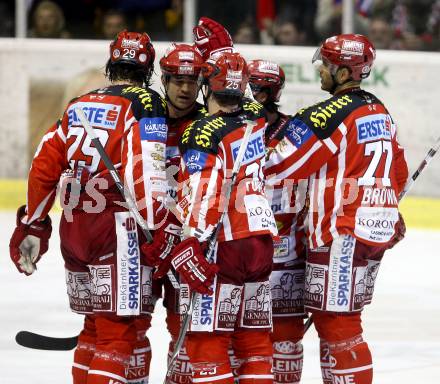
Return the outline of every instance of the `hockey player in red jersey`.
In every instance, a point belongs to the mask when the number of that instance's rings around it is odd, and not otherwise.
[[[308,179],[309,206],[306,227],[309,247],[306,264],[305,307],[312,312],[319,338],[328,344],[330,355],[330,382],[371,383],[373,374],[371,353],[362,336],[361,313],[363,306],[371,302],[375,280],[384,251],[394,244],[400,223],[398,211],[398,197],[404,186],[408,173],[402,147],[398,143],[396,135],[396,125],[384,104],[373,95],[360,88],[362,80],[369,76],[375,57],[375,49],[369,40],[361,35],[345,34],[328,38],[317,51],[313,61],[320,61],[321,88],[333,95],[329,99],[299,111],[285,126],[282,133],[283,137],[270,154],[270,166],[267,170],[268,180],[273,183],[281,179]]]
[[[57,185],[64,170],[70,170],[69,192],[65,198],[72,203],[65,206],[60,225],[61,252],[65,262],[67,290],[72,311],[85,315],[84,327],[79,336],[72,371],[74,384],[143,383],[148,382],[149,345],[145,335],[154,303],[151,292],[151,270],[139,255],[139,246],[144,240],[138,232],[135,220],[120,202],[123,201],[96,149],[92,144],[76,114],[77,108],[83,111],[112,161],[125,178],[126,185],[139,204],[139,208],[150,229],[154,229],[163,217],[163,202],[166,191],[165,162],[165,148],[167,133],[165,117],[165,103],[157,93],[148,88],[153,68],[155,53],[148,34],[123,31],[110,45],[110,57],[106,66],[106,74],[112,85],[73,99],[68,105],[62,117],[44,136],[33,159],[29,175],[27,206],[19,208],[17,215],[17,225],[10,242],[11,257],[20,272],[34,273],[36,261],[47,251],[51,228],[48,213],[54,202]],[[76,202],[71,202],[77,191]]]
[[[184,130],[191,122],[207,115],[206,107],[196,101],[200,87],[197,79],[204,61],[199,51],[193,46],[185,44],[172,44],[160,60],[162,75],[161,79],[167,104],[167,111],[168,133],[166,153],[168,185],[168,205],[176,206],[177,192],[177,174],[181,158],[178,144]],[[174,344],[178,336],[180,328],[179,299],[179,290],[174,288],[168,277],[163,278],[155,281],[153,284],[160,292],[164,286],[164,304],[167,309],[167,327],[171,335],[169,349],[170,355],[174,350]],[[174,370],[169,379],[169,383],[183,384],[192,382],[191,377],[192,373],[185,348],[181,349]],[[168,243],[159,237],[151,244],[146,244],[141,248],[149,260],[161,247],[157,242],[161,242],[162,246]],[[181,223],[169,212],[167,228],[175,228],[176,234],[180,231]]]
[[[183,185],[178,194],[178,209],[181,213],[184,240],[173,249],[172,264],[185,282],[181,288],[181,307],[187,307],[189,298],[188,289],[200,293],[192,314],[186,347],[193,369],[193,382],[233,383],[234,379],[228,356],[228,348],[232,338],[235,355],[242,362],[238,372],[240,383],[250,383],[256,380],[261,383],[272,383],[271,362],[272,351],[269,333],[271,326],[271,314],[269,280],[273,253],[272,234],[276,232],[274,218],[264,194],[264,180],[262,169],[264,162],[264,129],[266,124],[261,105],[242,100],[248,79],[246,61],[238,53],[225,53],[209,64],[204,64],[201,75],[210,116],[190,124],[183,133],[179,146],[182,156],[180,179]],[[229,200],[225,202],[224,193],[246,126],[244,119],[249,119],[255,122],[239,172]],[[219,221],[226,206],[227,210],[217,239],[218,244],[215,263],[211,264],[205,259],[204,248]]]
[[[235,355],[241,362],[238,372],[238,382],[243,383],[272,383],[271,362],[272,353],[269,333],[271,325],[269,277],[273,253],[272,234],[276,233],[274,218],[264,194],[264,178],[261,170],[264,165],[264,130],[266,123],[260,105],[242,100],[248,79],[248,70],[245,60],[237,53],[225,53],[203,67],[202,76],[206,85],[204,89],[210,116],[194,123],[186,129],[180,143],[183,158],[182,165],[182,180],[184,184],[179,199],[178,207],[182,213],[185,240],[173,250],[173,265],[192,289],[202,294],[199,304],[204,310],[193,312],[191,323],[186,345],[193,369],[193,382],[234,383],[227,350],[231,339]],[[251,134],[238,176],[229,201],[223,201],[223,191],[243,137],[244,127],[243,119],[251,119],[257,123]],[[227,205],[227,211],[218,239],[218,246],[215,264],[206,264],[202,247],[211,235],[221,216],[223,204]],[[192,269],[192,262],[201,266]],[[192,257],[187,257],[188,252],[193,252]],[[214,279],[214,272],[218,267],[218,272]]]
[[[277,223],[279,238],[274,244],[273,270],[270,278],[272,298],[273,328],[271,336],[273,344],[273,361],[274,383],[300,383],[303,363],[303,350],[301,341],[303,337],[304,329],[303,320],[305,316],[304,305],[305,259],[305,235],[301,218],[299,214],[304,207],[306,192],[306,183],[301,183],[301,189],[292,181],[289,185],[281,183],[266,191]],[[278,104],[285,81],[285,75],[283,69],[274,62],[262,60],[254,60],[249,63],[250,76],[249,81],[255,100],[261,103],[265,108],[268,120],[265,136],[268,153],[275,148],[281,137],[280,133],[291,117],[279,112]]]

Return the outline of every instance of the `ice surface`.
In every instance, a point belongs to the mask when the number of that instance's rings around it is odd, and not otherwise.
[[[374,384],[407,384],[411,383],[436,384],[440,382],[440,255],[439,250],[440,232],[409,229],[405,240],[387,253],[380,269],[373,302],[364,312],[364,324],[365,336],[372,350],[374,362]],[[1,233],[0,238],[2,254],[0,258],[0,383],[5,384],[58,384],[71,382],[70,369],[73,352],[50,352],[25,349],[15,344],[14,338],[17,331],[28,330],[47,335],[58,336],[71,336],[78,333],[82,324],[82,316],[69,312],[64,279],[63,261],[59,252],[58,225],[59,217],[54,217],[54,231],[49,251],[38,264],[38,271],[30,277],[19,274],[9,259],[8,243],[15,224],[15,214],[8,212],[0,212]],[[159,301],[153,319],[153,324],[149,332],[153,353],[152,370],[150,376],[150,384],[161,384],[166,364],[166,354],[169,337],[165,327],[165,312]],[[304,338],[305,356],[302,384],[320,383],[318,338],[312,328]]]

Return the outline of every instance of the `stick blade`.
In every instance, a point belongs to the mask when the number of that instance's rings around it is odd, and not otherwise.
[[[34,349],[42,350],[65,351],[71,350],[76,347],[78,340],[78,336],[63,338],[52,337],[40,335],[32,332],[26,331],[21,331],[16,334],[15,340],[18,344],[24,347]]]

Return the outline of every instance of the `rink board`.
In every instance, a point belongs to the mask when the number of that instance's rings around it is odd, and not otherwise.
[[[102,74],[108,53],[108,41],[32,39],[0,39],[0,81],[2,88],[0,95],[0,156],[0,178],[25,178],[33,155],[42,135],[60,116],[68,101],[75,96],[100,87],[105,80]],[[440,133],[438,124],[439,116],[438,101],[439,85],[434,79],[440,65],[440,52],[378,51],[370,77],[363,82],[363,87],[383,101],[398,125],[398,137],[405,150],[410,170],[416,169]],[[252,45],[236,45],[247,60],[258,59],[272,60],[281,65],[287,76],[279,106],[284,113],[293,114],[301,108],[330,96],[321,90],[319,76],[310,60],[317,47],[299,47]],[[431,196],[440,197],[440,161],[434,160],[424,173],[424,183],[416,183],[411,193],[418,196]],[[158,62],[170,44],[166,42],[154,42],[156,53],[155,72],[152,79],[154,89],[161,92],[160,72]]]
[[[400,208],[408,227],[436,229],[440,229],[440,199],[428,198],[423,197],[407,196],[402,202]],[[26,191],[27,185],[25,180],[4,179],[0,181],[0,210],[14,210],[19,206],[26,202]],[[54,210],[60,211],[60,207],[57,199]]]

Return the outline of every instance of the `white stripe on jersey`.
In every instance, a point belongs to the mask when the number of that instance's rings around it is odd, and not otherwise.
[[[316,141],[313,145],[309,150],[303,157],[293,164],[288,168],[279,173],[277,176],[278,179],[284,179],[286,178],[293,173],[299,168],[303,166],[309,159],[322,145],[321,141]]]
[[[338,127],[338,129],[342,134],[344,136],[346,135],[348,130],[345,124],[342,122]]]
[[[136,196],[134,188],[133,162],[133,130],[132,130],[128,133],[127,138],[127,159],[126,166],[124,174],[124,183],[128,188],[130,193],[132,197]]]
[[[125,122],[124,127],[124,133],[127,131],[136,120],[134,116],[133,116],[129,119],[128,120],[128,115],[129,113],[132,109],[132,104],[130,104],[129,109],[128,107],[124,118]]]
[[[336,228],[337,215],[339,210],[342,196],[343,178],[345,172],[346,162],[347,137],[346,139],[347,128],[342,122],[338,128],[343,134],[340,144],[340,152],[338,156],[338,170],[336,179],[335,183],[334,200],[334,205],[332,214],[331,219],[330,232],[334,240],[339,236],[339,234]]]
[[[231,377],[232,379],[233,375],[232,373],[228,373],[226,374],[221,375],[206,377],[208,378],[193,378],[192,381],[194,383],[205,383],[217,381],[229,378]]]
[[[328,148],[333,154],[336,153],[337,149],[338,149],[336,145],[334,143],[330,137],[323,140],[323,141],[326,145]]]
[[[212,203],[212,198],[216,199],[217,187],[218,171],[221,166],[220,161],[216,156],[216,162],[215,167],[213,167],[210,175],[207,187],[206,192],[200,205],[200,209],[197,220],[200,226],[203,230],[207,230],[206,219],[209,208],[213,206]],[[197,189],[194,189],[196,196],[199,188],[197,185]],[[218,204],[214,201],[214,206]]]
[[[148,175],[153,175],[154,171],[152,170],[153,166],[152,165],[153,161],[152,154],[152,143],[146,140],[141,140],[141,157],[143,172],[142,176],[145,194],[145,199],[144,203],[146,208],[146,214],[147,224],[149,228],[154,228],[154,223],[153,196],[153,187],[151,178],[148,178]],[[135,182],[139,182],[136,179]]]
[[[39,154],[45,142],[46,142],[53,138],[56,133],[56,131],[53,131],[46,133],[41,140],[35,153],[34,158],[36,158]]]
[[[226,213],[223,219],[223,228],[225,239],[225,241],[229,241],[233,240],[231,229],[231,226],[228,213]]]
[[[315,210],[315,178],[316,180],[315,173],[309,177],[309,206],[307,214],[308,221],[307,226],[308,224],[308,230],[309,234],[310,242],[312,242],[312,237],[314,233],[314,216],[313,214]]]
[[[60,138],[63,142],[64,143],[66,143],[66,137],[63,131],[62,126],[61,124],[58,124],[58,128],[57,128],[56,132]]]
[[[38,219],[46,206],[48,201],[51,197],[56,191],[55,189],[50,192],[38,206],[35,211],[32,217],[27,219],[26,224],[30,224],[37,219]]]
[[[318,206],[318,218],[316,226],[315,234],[316,240],[317,245],[320,246],[324,245],[321,237],[322,235],[322,227],[321,227],[323,219],[325,215],[325,203],[324,198],[325,194],[326,182],[327,165],[322,166],[319,172],[318,187],[318,194],[317,198]]]

